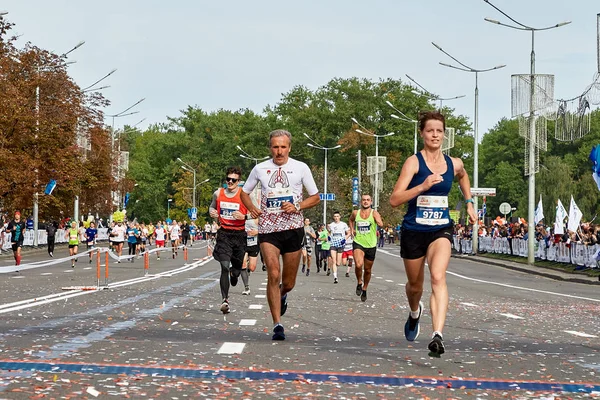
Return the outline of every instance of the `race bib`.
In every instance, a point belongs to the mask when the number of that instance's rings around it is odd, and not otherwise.
[[[339,232],[335,232],[334,234],[333,232],[333,237],[340,238],[346,235],[342,234],[344,233]]]
[[[223,219],[228,220],[235,220],[235,217],[233,217],[233,212],[238,211],[239,211],[240,207],[239,203],[221,201],[220,204],[220,215]]]
[[[257,240],[257,236],[247,236],[247,246],[249,247],[254,246],[258,244]]]
[[[280,213],[284,211],[281,208],[284,202],[289,202],[293,204],[294,202],[293,194],[290,189],[281,189],[277,190],[274,190],[268,193],[267,198],[267,213]]]
[[[416,207],[416,223],[423,225],[433,226],[449,224],[450,222],[448,203],[448,196],[417,196]]]
[[[358,233],[362,234],[366,234],[370,232],[370,222],[366,221],[357,221],[357,223]]]

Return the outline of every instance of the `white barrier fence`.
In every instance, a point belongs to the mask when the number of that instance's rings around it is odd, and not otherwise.
[[[564,263],[570,263],[575,265],[593,268],[598,268],[598,263],[597,256],[600,251],[600,245],[586,245],[578,243],[550,243],[548,246],[544,240],[536,242],[535,257],[539,259]],[[510,241],[506,238],[479,237],[479,252],[483,252],[503,254],[509,254],[523,257],[527,257],[528,249],[527,241],[523,239],[513,239]],[[466,254],[472,254],[472,241],[469,239],[460,239],[454,235],[453,240],[454,248],[461,253]]]
[[[56,244],[68,242],[67,231],[66,229],[57,229],[55,236],[55,242]],[[27,230],[24,234],[24,239],[23,246],[33,246],[34,242],[34,230]],[[2,250],[7,250],[11,249],[11,233],[4,233],[3,236],[2,246]],[[38,245],[47,245],[47,232],[44,230],[38,230]],[[96,239],[99,241],[108,240],[108,233],[107,235],[108,228],[99,228],[97,234]]]

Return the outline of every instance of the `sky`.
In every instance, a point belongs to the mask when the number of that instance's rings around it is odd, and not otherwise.
[[[134,108],[138,114],[115,119],[115,128],[135,124],[143,118],[142,129],[151,124],[167,122],[167,117],[176,117],[190,105],[209,111],[248,108],[260,113],[268,105],[275,105],[283,94],[300,84],[314,90],[335,78],[406,79],[407,73],[428,90],[442,97],[467,96],[444,103],[473,121],[475,74],[453,70],[437,64],[453,62],[430,43],[435,42],[465,64],[481,70],[505,63],[505,69],[479,74],[479,129],[481,137],[503,117],[511,118],[511,75],[530,73],[531,34],[485,22],[484,17],[510,22],[483,0],[307,0],[299,2],[276,1],[138,0],[96,2],[57,0],[2,0],[0,11],[8,11],[7,19],[16,24],[14,32],[20,34],[19,47],[28,42],[59,54],[66,52],[83,39],[86,43],[68,56],[77,62],[69,67],[69,73],[81,87],[86,87],[116,68],[117,72],[101,83],[111,87],[101,91],[112,104],[104,110],[107,115],[119,113],[141,99],[146,100]],[[543,28],[570,19],[571,25],[535,34],[536,73],[555,74],[555,98],[573,98],[591,84],[597,70],[596,27],[600,4],[599,0],[491,0],[495,5],[523,24]]]

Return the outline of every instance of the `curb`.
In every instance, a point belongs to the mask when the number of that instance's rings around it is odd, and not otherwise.
[[[484,257],[456,254],[452,254],[452,257],[460,259],[464,259],[500,267],[516,271],[537,275],[556,280],[561,281],[593,285],[600,285],[600,280],[593,280],[596,278],[590,277],[586,278],[568,277],[544,271],[535,270],[524,267],[518,266],[511,262],[509,264],[498,261],[488,259]],[[533,267],[536,268],[549,270],[548,268],[542,267]],[[565,272],[564,274],[569,274]]]

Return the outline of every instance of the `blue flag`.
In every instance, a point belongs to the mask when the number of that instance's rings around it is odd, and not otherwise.
[[[596,183],[600,191],[600,151],[599,147],[600,145],[595,145],[592,149],[589,156],[590,161],[592,162],[593,178]]]
[[[123,206],[124,210],[127,206],[129,200],[130,194],[128,193],[126,193],[124,198],[124,202]]]
[[[49,183],[46,185],[45,192],[43,192],[47,195],[51,195],[52,192],[55,188],[57,184],[56,181],[57,180],[51,179]]]

